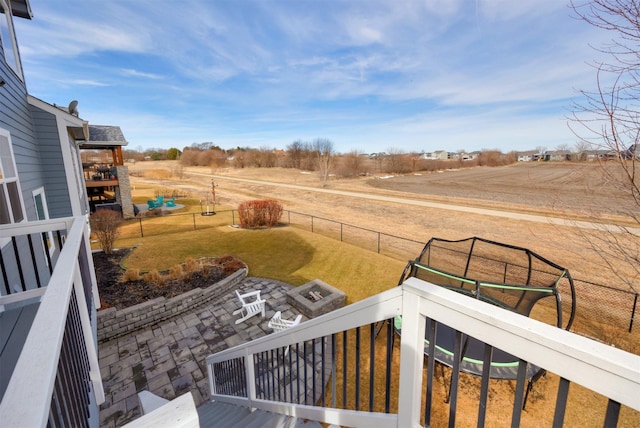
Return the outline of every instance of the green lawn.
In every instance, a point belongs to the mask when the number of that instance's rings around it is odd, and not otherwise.
[[[183,262],[189,257],[193,258],[232,255],[242,260],[249,266],[249,276],[275,279],[297,286],[318,278],[344,291],[347,296],[347,303],[352,303],[395,286],[405,266],[404,262],[384,256],[316,234],[291,227],[283,227],[265,230],[245,230],[222,226],[213,228],[145,237],[121,239],[116,242],[116,247],[122,248],[135,246],[135,250],[124,262],[125,268],[135,268],[145,271],[155,269],[164,270]]]

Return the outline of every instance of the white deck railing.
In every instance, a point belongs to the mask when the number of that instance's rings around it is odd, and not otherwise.
[[[341,309],[303,323],[286,331],[270,335],[207,357],[207,364],[212,399],[345,426],[412,427],[423,426],[420,420],[424,387],[422,380],[424,357],[425,319],[430,318],[556,374],[567,381],[579,384],[608,398],[615,408],[620,403],[640,412],[640,356],[621,350],[467,297],[415,278],[410,278],[403,285]],[[403,316],[400,350],[399,391],[397,413],[374,413],[336,408],[310,406],[258,398],[260,363],[255,363],[264,352],[332,335],[362,326],[390,319],[397,315]],[[228,361],[244,370],[233,382],[243,381],[247,383],[231,395],[217,394],[218,382],[215,368]],[[514,404],[514,409],[522,404]]]
[[[74,417],[86,417],[87,410],[92,407],[97,411],[97,405],[104,401],[104,396],[98,363],[97,351],[91,319],[99,303],[89,241],[89,230],[85,216],[0,227],[0,238],[62,230],[65,234],[65,241],[45,289],[24,293],[30,299],[40,299],[39,307],[12,375],[0,406],[0,425],[37,427],[63,425],[68,421],[73,425]],[[22,293],[0,297],[0,305],[6,310],[19,303]],[[68,388],[67,382],[79,385],[78,390],[91,390],[89,394],[72,392],[74,400],[65,392]],[[59,368],[60,359],[73,360],[74,368],[71,372]],[[80,415],[70,416],[65,413],[75,407]],[[59,386],[60,376],[67,376],[64,387]],[[89,416],[94,418],[92,424],[97,425],[97,414]]]

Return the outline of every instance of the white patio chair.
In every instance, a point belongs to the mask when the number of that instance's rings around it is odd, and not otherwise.
[[[266,310],[265,307],[266,301],[260,297],[260,290],[250,292],[242,294],[235,290],[237,296],[241,303],[242,307],[239,309],[233,312],[233,315],[241,314],[243,316],[234,323],[238,324],[246,320],[251,317],[260,313],[263,318]]]
[[[288,329],[295,326],[299,324],[303,316],[299,314],[293,321],[284,319],[282,317],[281,311],[277,311],[270,320],[268,324],[268,327],[274,330],[275,333]],[[287,355],[289,350],[289,346],[288,345],[285,351],[285,355]]]

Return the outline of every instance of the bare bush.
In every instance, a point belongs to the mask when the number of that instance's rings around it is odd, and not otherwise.
[[[123,219],[120,213],[114,211],[101,209],[91,215],[90,220],[90,224],[92,231],[95,235],[104,253],[108,254],[112,254],[114,243],[119,233],[119,227],[122,223]]]
[[[277,225],[283,213],[283,207],[278,201],[272,200],[253,200],[241,203],[238,208],[240,227],[245,228],[253,228],[272,227]]]
[[[147,217],[160,217],[164,215],[165,213],[165,211],[160,208],[154,208],[156,209],[152,209],[145,212],[144,216]]]
[[[354,150],[338,158],[337,163],[336,172],[339,177],[348,178],[356,177],[368,173],[363,157],[363,155],[360,151]]]
[[[184,273],[182,265],[176,265],[171,268],[170,267],[169,274],[168,274],[170,279],[177,280],[182,279]]]
[[[218,264],[222,266],[222,271],[224,275],[229,275],[245,267],[242,261],[232,256],[229,255],[218,258]]]
[[[165,281],[161,274],[155,269],[145,273],[142,277],[143,281],[147,283],[154,284],[160,286],[164,285]]]
[[[187,272],[196,272],[200,270],[200,263],[192,257],[189,257],[185,260],[184,265],[184,270]]]
[[[137,281],[141,279],[139,269],[127,269],[123,274],[122,278],[122,282],[128,282]]]

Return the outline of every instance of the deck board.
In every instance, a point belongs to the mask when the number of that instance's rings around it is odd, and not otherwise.
[[[39,302],[17,308],[8,310],[0,313],[0,402],[3,397],[29,331],[36,314],[39,306]]]

